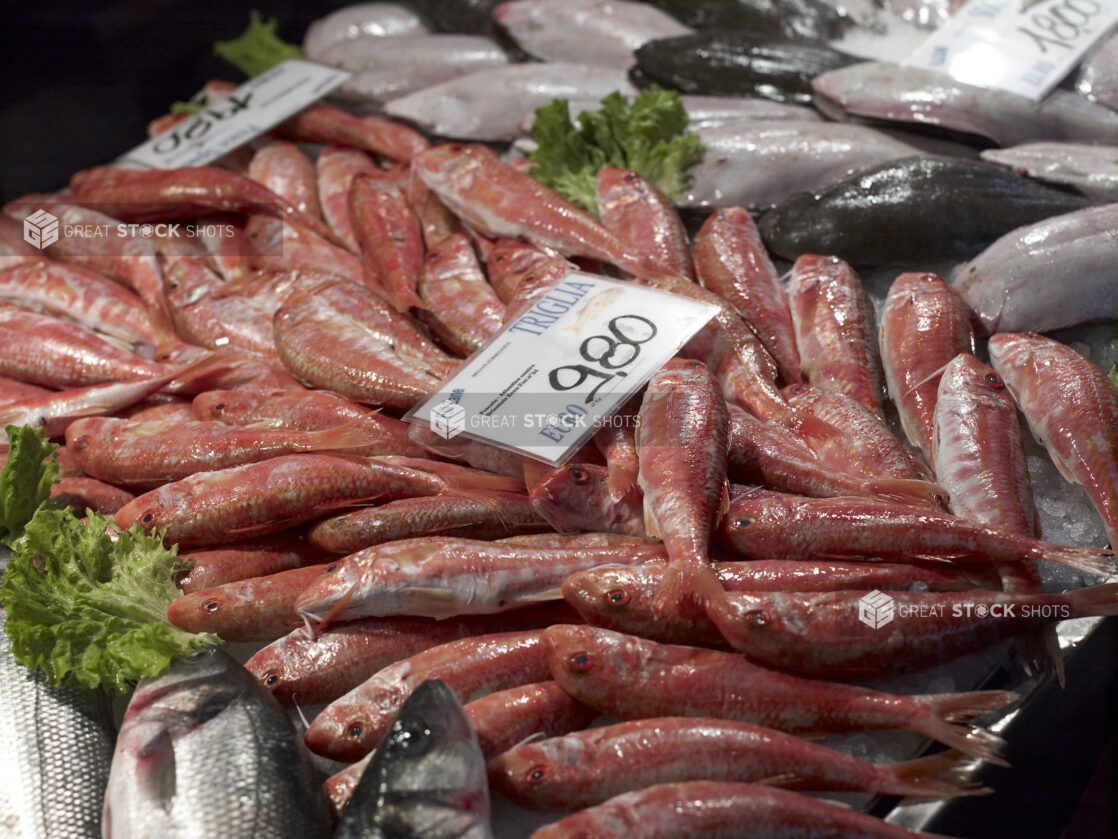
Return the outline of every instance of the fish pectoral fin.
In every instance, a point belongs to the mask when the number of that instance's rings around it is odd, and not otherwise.
[[[154,801],[166,812],[170,812],[174,803],[177,787],[176,764],[173,741],[169,731],[164,729],[141,747],[137,755],[137,782],[144,792],[145,798]]]
[[[717,509],[715,519],[715,528],[719,525],[729,510],[731,501],[730,484],[728,479],[724,479],[722,485]]]
[[[563,596],[560,588],[554,588],[525,595],[517,596],[516,603],[548,602],[549,601],[562,600]]]
[[[804,780],[802,776],[796,773],[791,772],[777,774],[757,779],[751,780],[750,783],[752,783],[789,788],[794,788],[803,784]]]

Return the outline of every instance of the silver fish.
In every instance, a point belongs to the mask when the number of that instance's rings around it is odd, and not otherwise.
[[[839,180],[863,168],[918,153],[915,148],[870,127],[819,122],[767,121],[753,124],[731,123],[715,128],[701,128],[698,133],[706,147],[704,158],[692,171],[693,181],[683,205],[689,207],[716,207],[741,206],[757,209],[771,207],[798,192],[814,190]]]
[[[104,807],[103,839],[201,839],[205,837],[324,839],[330,835],[330,824],[322,789],[287,714],[251,674],[221,651],[212,648],[188,660],[176,662],[164,676],[140,682],[124,715],[112,763]]]
[[[13,660],[10,641],[3,627],[6,613],[0,608],[0,779],[0,835],[13,839],[97,839],[100,835],[101,809],[113,747],[113,730],[110,702],[105,694],[71,686],[54,688]],[[0,547],[0,569],[7,564],[7,550]]]
[[[1075,89],[1090,100],[1112,108],[1118,108],[1118,33],[1113,33],[1105,39],[1089,53],[1073,76]]]
[[[1118,113],[1070,91],[1056,89],[1039,104],[1019,95],[958,82],[945,74],[914,67],[874,62],[864,62],[822,74],[813,80],[816,105],[828,115],[837,118],[856,116],[927,125],[977,135],[1004,146],[1039,140],[1112,141],[1118,132]]]
[[[1118,318],[1118,286],[1112,270],[1118,257],[1118,204],[1107,204],[1057,216],[1020,228],[1000,238],[955,274],[951,284],[978,316],[987,332],[1047,331],[1088,323]]]
[[[322,61],[325,50],[342,41],[372,36],[385,37],[409,36],[426,33],[427,27],[419,16],[404,5],[381,2],[372,2],[349,5],[313,22],[308,28],[304,38],[303,49],[307,58],[313,61]]]
[[[323,63],[351,71],[355,74],[332,93],[335,99],[363,103],[380,103],[407,95],[432,85],[469,74],[475,70],[508,64],[507,54],[491,39],[478,35],[434,34],[403,38],[372,36],[349,39],[335,43],[323,51],[319,60]]]
[[[599,100],[615,90],[626,96],[635,96],[637,92],[622,69],[560,62],[550,63],[529,62],[479,70],[457,79],[431,86],[387,103],[383,112],[389,116],[405,119],[434,134],[463,139],[493,141],[514,139],[520,135],[519,122],[524,115],[557,98]]]
[[[333,837],[338,839],[492,839],[485,763],[476,735],[455,693],[443,681],[435,679],[422,682],[403,704],[385,740],[374,755],[358,783]]]
[[[991,149],[980,152],[983,159],[1007,166],[1034,179],[1073,187],[1086,195],[1118,202],[1118,146],[1057,142],[1037,142],[1001,149]]]
[[[647,41],[690,34],[694,31],[666,13],[647,4],[625,0],[565,0],[561,3],[544,0],[514,0],[502,4],[494,10],[493,18],[505,28],[522,49],[534,56],[546,60],[562,60],[622,68],[631,67],[635,62],[634,51]]]

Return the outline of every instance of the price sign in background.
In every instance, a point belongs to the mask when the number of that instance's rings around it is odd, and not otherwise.
[[[204,165],[243,145],[324,96],[351,76],[349,72],[293,58],[246,82],[222,100],[208,105],[196,114],[124,155],[117,161],[118,165],[163,169]]]
[[[558,466],[575,451],[635,392],[717,312],[715,306],[640,286],[580,272],[571,272],[527,312],[481,348],[441,390],[411,410],[404,419],[424,423],[447,440],[460,435],[487,442]]]
[[[996,88],[1038,101],[1048,94],[1118,22],[1118,0],[972,0],[929,38],[906,63],[947,74],[961,82],[989,88]]]

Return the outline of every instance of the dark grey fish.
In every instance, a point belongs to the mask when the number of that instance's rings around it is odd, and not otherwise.
[[[804,192],[790,197],[764,216],[758,227],[769,250],[791,260],[804,253],[830,253],[856,265],[872,265],[919,260],[967,259],[1012,229],[1094,204],[1091,199],[1031,181],[999,166],[978,161],[936,157],[910,157],[873,166],[815,192]]]
[[[5,613],[0,608],[0,780],[0,835],[10,839],[98,839],[101,835],[101,810],[112,754],[114,733],[109,698],[103,693],[70,686],[55,688],[13,660],[10,641],[3,627]],[[0,547],[0,567],[7,564],[7,550]]]
[[[356,786],[333,839],[492,839],[485,762],[476,736],[455,693],[442,680],[428,680],[419,685],[402,706],[387,737],[376,752]]]
[[[290,719],[275,699],[243,667],[221,651],[212,648],[188,660],[175,662],[165,675],[139,683],[123,719],[112,764],[104,808],[104,839],[211,839],[216,836],[243,839],[324,839],[330,835],[330,821],[322,788]]]
[[[479,34],[490,35],[494,34],[496,27],[492,17],[492,11],[505,0],[409,0],[409,4],[418,10],[438,31],[465,34]]]
[[[697,29],[733,29],[792,39],[823,40],[838,37],[847,24],[840,12],[823,0],[647,0],[653,5],[669,13],[685,24]]]
[[[861,59],[821,45],[775,40],[747,31],[721,29],[676,37],[653,40],[636,49],[638,78],[689,93],[716,95],[756,96],[780,102],[811,104],[813,97],[811,80],[820,74],[856,63]]]

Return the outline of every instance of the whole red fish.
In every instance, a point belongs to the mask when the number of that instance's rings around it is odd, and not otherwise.
[[[892,284],[886,297],[880,323],[880,351],[888,390],[900,416],[901,422],[909,441],[920,448],[929,464],[935,461],[933,416],[940,376],[945,365],[958,354],[974,352],[974,334],[966,304],[950,286],[934,273],[902,273]]]
[[[322,218],[314,163],[296,144],[288,142],[273,141],[256,151],[248,168],[247,175],[280,197],[301,214]]]
[[[1019,405],[1035,437],[1040,440],[1065,478],[1082,485],[1102,518],[1112,547],[1118,546],[1118,393],[1103,370],[1080,353],[1057,341],[1034,333],[1002,333],[992,337],[988,346],[992,364],[1003,379]]]
[[[973,716],[1004,707],[1016,697],[1005,690],[922,696],[905,696],[788,675],[752,663],[740,654],[659,643],[595,627],[553,626],[542,633],[551,675],[569,694],[600,711],[625,720],[661,716],[715,717],[758,724],[801,735],[880,729],[906,729],[915,731],[967,754],[997,761],[997,738],[967,724]]]
[[[506,313],[504,305],[487,282],[468,239],[462,234],[455,233],[442,238],[434,247],[428,249],[426,263],[421,273],[417,289],[426,309],[423,315],[441,342],[451,352],[464,358],[479,349],[500,330]]]
[[[703,286],[722,297],[751,327],[779,367],[780,378],[787,384],[802,381],[799,355],[788,301],[753,219],[743,207],[720,208],[710,215],[695,236],[695,266],[699,281]]]
[[[354,178],[359,174],[377,175],[381,172],[368,154],[359,150],[329,145],[320,152],[315,162],[317,185],[323,216],[333,230],[355,254],[360,252],[360,246],[355,238],[349,208],[349,190]]]
[[[419,222],[400,188],[382,183],[367,175],[361,174],[354,176],[348,195],[350,217],[355,238],[359,245],[363,260],[379,281],[397,311],[406,312],[409,307],[427,308],[416,292],[424,264],[424,245]]]
[[[887,795],[949,798],[984,791],[937,776],[947,773],[955,761],[940,758],[908,764],[875,765],[792,735],[748,723],[706,718],[662,717],[617,723],[514,746],[489,762],[488,773],[492,786],[521,806],[544,810],[570,810],[591,807],[617,795],[659,784],[689,781],[765,782],[802,789],[866,791]]]
[[[596,201],[602,225],[638,251],[649,254],[655,261],[681,276],[695,279],[695,269],[692,263],[687,231],[674,204],[650,181],[633,171],[607,166],[598,170],[596,182]]]
[[[645,531],[662,539],[671,563],[656,601],[665,608],[694,596],[701,598],[719,586],[709,567],[711,537],[719,516],[728,502],[728,486],[726,476],[728,417],[725,401],[711,371],[700,362],[678,359],[670,361],[649,380],[638,416],[636,443],[639,462],[638,484],[644,493]]]
[[[903,561],[918,557],[945,557],[957,562],[979,563],[1047,560],[1101,576],[1110,574],[1109,549],[1057,545],[1007,533],[943,513],[877,499],[847,497],[804,498],[759,490],[736,497],[725,517],[719,533],[723,543],[746,558],[768,558],[867,557]]]

